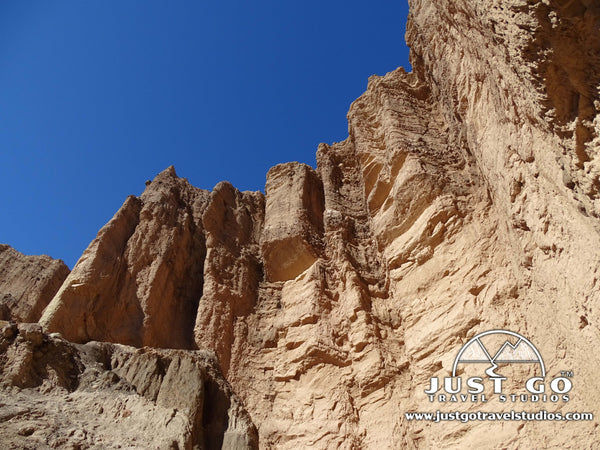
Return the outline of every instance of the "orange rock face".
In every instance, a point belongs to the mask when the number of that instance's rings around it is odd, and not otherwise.
[[[598,270],[600,259],[599,187],[600,109],[600,9],[592,0],[554,1],[412,0],[407,34],[413,71],[397,70],[369,80],[367,91],[353,103],[348,114],[349,136],[344,142],[318,146],[316,170],[300,163],[279,164],[268,172],[265,193],[240,192],[227,183],[219,183],[211,193],[193,188],[170,168],[159,174],[139,198],[131,197],[93,241],[45,311],[39,323],[75,342],[107,341],[139,346],[213,349],[226,376],[257,425],[261,448],[485,448],[594,447],[596,440],[595,421],[455,421],[443,423],[408,420],[406,412],[462,411],[467,413],[512,411],[599,412],[598,347],[600,336]],[[572,375],[568,399],[501,402],[498,395],[485,402],[442,403],[424,393],[433,378],[452,377],[454,359],[463,345],[479,333],[495,329],[511,330],[534,342],[547,367],[547,386],[564,371]],[[497,371],[505,375],[507,394],[536,374],[534,367],[519,372],[506,363]]]

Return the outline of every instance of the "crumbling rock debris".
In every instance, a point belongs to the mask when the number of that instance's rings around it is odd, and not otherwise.
[[[159,350],[147,348],[137,349],[117,344],[102,343],[93,341],[86,344],[72,344],[59,337],[46,335],[38,324],[20,323],[16,334],[10,337],[0,336],[0,386],[5,390],[0,405],[0,440],[4,448],[149,448],[208,449],[221,448],[245,450],[257,448],[258,438],[256,429],[240,401],[220,373],[214,354],[204,351]],[[6,323],[2,329],[12,326]]]

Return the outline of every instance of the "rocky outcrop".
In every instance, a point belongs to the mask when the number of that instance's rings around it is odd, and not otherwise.
[[[367,91],[353,103],[348,114],[349,136],[344,142],[318,146],[316,169],[295,162],[276,166],[267,175],[265,194],[239,191],[223,182],[211,192],[196,190],[170,168],[158,175],[139,198],[130,197],[89,247],[41,317],[41,325],[79,343],[101,340],[140,346],[214,349],[225,375],[257,426],[261,448],[476,448],[594,447],[594,421],[569,422],[556,433],[556,423],[540,421],[460,422],[436,423],[407,420],[404,412],[546,410],[552,412],[594,412],[599,399],[597,343],[600,337],[598,270],[600,259],[600,224],[598,220],[600,97],[598,89],[600,8],[591,1],[412,0],[406,37],[411,47],[412,73],[399,69],[381,77],[370,77]],[[431,377],[449,377],[459,348],[479,332],[506,328],[529,338],[543,356],[549,380],[565,371],[573,374],[569,401],[487,402],[437,403],[424,394]],[[509,375],[510,365],[497,369]]]
[[[284,281],[293,279],[314,264],[319,257],[319,250],[322,246],[323,228],[323,214],[324,204],[322,183],[313,169],[307,165],[296,163],[280,164],[271,169],[267,175],[265,222],[261,238],[262,259],[266,262],[265,273],[267,281]]]
[[[186,180],[177,178],[174,168],[170,167],[157,176],[139,199],[130,195],[112,220],[100,230],[97,237],[86,250],[60,289],[51,305],[45,310],[40,322],[51,331],[59,331],[69,340],[76,342],[95,340],[115,342],[131,345],[171,348],[193,348],[193,332],[196,314],[203,287],[203,268],[206,250],[202,221],[202,215],[208,203],[209,193],[193,187]]]
[[[206,235],[206,258],[204,264],[204,278],[203,293],[200,299],[194,332],[195,342],[199,348],[213,348],[217,353],[224,373],[228,372],[231,356],[231,350],[235,336],[234,329],[237,318],[247,316],[253,309],[256,302],[259,283],[262,278],[262,266],[259,254],[260,231],[264,220],[264,198],[260,192],[247,192],[241,193],[230,184],[223,182],[217,185],[211,194],[209,203],[202,217],[203,224]]]
[[[68,267],[60,260],[55,260],[46,255],[38,256],[26,256],[7,245],[0,243],[0,320],[11,320],[27,322],[35,322],[39,319],[44,309],[52,299],[69,273]]]
[[[257,448],[257,432],[242,404],[220,373],[216,358],[210,352],[139,349],[113,344],[90,342],[84,345],[71,344],[57,335],[46,335],[38,324],[22,323],[17,326],[4,323],[0,340],[0,385],[10,394],[3,396],[0,406],[0,439],[6,448],[153,448],[208,449],[221,448],[246,450]]]

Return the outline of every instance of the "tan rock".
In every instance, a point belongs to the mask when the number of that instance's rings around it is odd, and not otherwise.
[[[45,308],[54,296],[69,273],[68,267],[60,260],[53,259],[45,255],[39,256],[26,256],[7,245],[0,243],[0,319],[29,322],[37,321]]]
[[[158,175],[139,198],[130,196],[112,220],[100,230],[97,237],[86,250],[39,321],[47,330],[61,332],[65,338],[77,342],[100,340],[141,346],[146,345],[157,347],[194,348],[193,329],[198,304],[202,291],[204,258],[206,251],[201,219],[208,200],[209,193],[190,186],[186,179],[179,179],[171,166]]]
[[[39,324],[35,323],[18,323],[18,332],[25,340],[29,342],[34,346],[38,346],[42,344],[44,336],[42,328]]]
[[[322,183],[314,170],[305,164],[295,163],[286,163],[273,168],[267,173],[265,223],[261,238],[261,250],[265,265],[266,278],[270,281],[283,281],[293,279],[315,263],[318,258],[323,230],[323,216],[324,204]]]
[[[220,372],[214,355],[208,352],[142,349],[96,342],[78,346],[40,333],[43,343],[28,346],[33,324],[20,324],[18,336],[7,339],[0,336],[0,384],[4,389],[0,410],[0,440],[6,448],[95,448],[226,448],[243,450],[257,448],[257,431],[242,404]]]
[[[234,334],[235,321],[253,311],[257,299],[259,283],[262,279],[262,267],[259,250],[260,234],[264,219],[264,196],[258,192],[240,192],[229,183],[221,182],[214,188],[202,219],[206,237],[206,257],[204,263],[204,283],[197,314],[194,332],[196,345],[200,348],[212,348],[217,352],[224,374],[228,371]]]
[[[549,412],[597,412],[600,362],[596,350],[600,336],[599,293],[600,234],[598,193],[600,120],[598,7],[590,1],[555,1],[411,0],[407,39],[412,49],[412,73],[399,69],[380,77],[371,77],[366,92],[353,103],[348,114],[349,137],[343,142],[318,147],[316,170],[299,163],[282,164],[268,171],[265,194],[241,193],[227,183],[218,184],[212,193],[195,189],[168,169],[156,178],[138,200],[132,196],[96,238],[46,310],[40,323],[76,341],[105,340],[136,345],[214,349],[230,384],[246,406],[258,430],[260,447],[284,449],[309,448],[595,448],[595,422],[510,421],[437,423],[407,420],[405,412],[545,410]],[[504,328],[521,334],[535,344],[548,369],[547,381],[565,371],[573,372],[569,401],[432,403],[424,392],[431,377],[449,377],[459,348],[480,332]],[[517,370],[509,364],[498,369],[509,375],[506,389],[512,389],[538,369]],[[131,379],[156,363],[156,356],[139,357],[126,371]],[[157,376],[135,381],[152,399],[161,395]],[[9,374],[15,385],[30,362],[23,356]],[[173,366],[198,381],[196,367],[178,359]],[[176,387],[187,400],[202,394],[202,388]],[[190,413],[192,424],[206,416],[197,411]],[[232,445],[245,435],[231,434]]]

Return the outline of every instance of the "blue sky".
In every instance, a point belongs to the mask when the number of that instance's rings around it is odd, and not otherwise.
[[[0,189],[1,193],[0,240],[27,254],[47,254],[64,260],[71,268],[97,232],[114,214],[129,194],[140,195],[146,181],[171,164],[194,185],[208,190],[221,180],[228,180],[241,190],[264,190],[266,171],[275,164],[297,160],[314,166],[317,144],[341,141],[347,137],[347,107],[366,89],[368,76],[410,66],[404,38],[407,9],[406,0],[340,1],[157,1],[15,0],[0,2]]]

